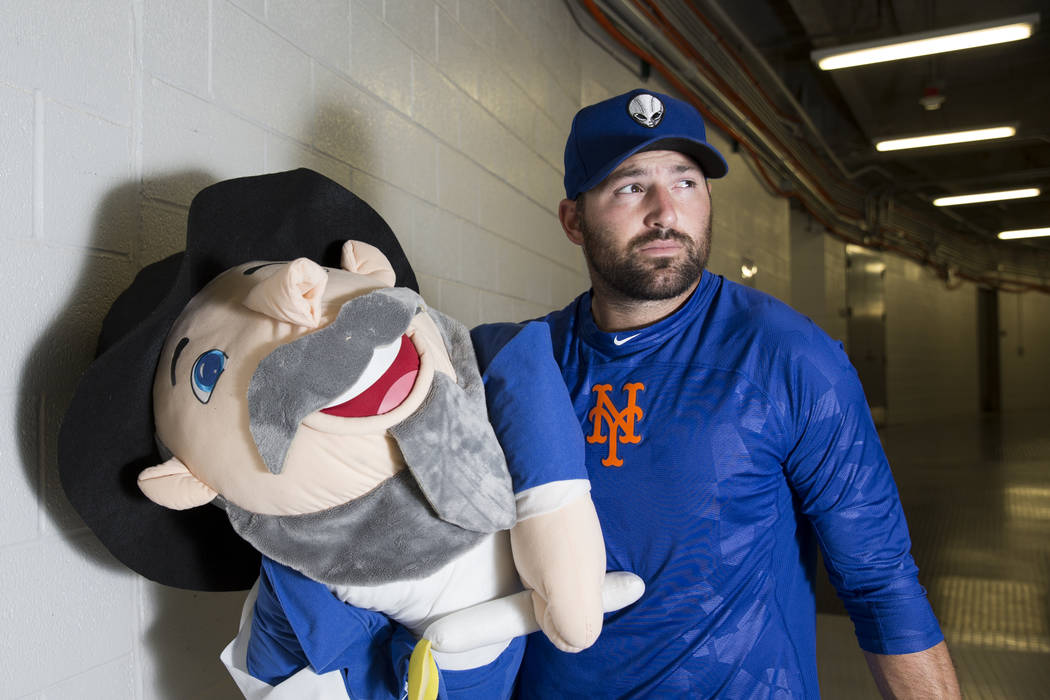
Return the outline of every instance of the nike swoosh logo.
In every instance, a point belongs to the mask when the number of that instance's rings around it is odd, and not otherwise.
[[[640,333],[635,334],[621,339],[619,336],[614,336],[613,342],[616,346],[620,346],[624,344],[637,337]]]

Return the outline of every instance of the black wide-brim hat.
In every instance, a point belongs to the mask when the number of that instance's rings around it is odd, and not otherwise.
[[[96,358],[83,375],[61,426],[58,445],[59,471],[64,490],[80,516],[118,560],[149,579],[169,586],[204,591],[247,590],[258,575],[259,554],[235,534],[223,510],[210,505],[177,512],[149,502],[136,485],[140,470],[163,461],[155,445],[152,391],[154,374],[168,331],[188,301],[218,274],[236,265],[255,260],[276,261],[305,257],[327,267],[340,267],[342,244],[350,238],[376,246],[389,258],[396,275],[396,284],[418,290],[416,279],[402,248],[387,224],[368,204],[332,180],[308,169],[223,181],[201,191],[192,202],[188,218],[186,250],[143,268],[127,290],[116,299],[103,322]]]

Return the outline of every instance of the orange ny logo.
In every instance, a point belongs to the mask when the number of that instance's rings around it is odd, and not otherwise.
[[[606,384],[595,385],[592,390],[598,395],[594,408],[589,413],[587,418],[593,422],[593,432],[587,437],[588,443],[608,443],[609,449],[608,456],[601,461],[603,465],[609,467],[621,467],[624,461],[617,456],[617,444],[622,443],[638,444],[641,437],[635,433],[635,422],[643,418],[644,412],[636,405],[636,393],[645,390],[644,383],[626,383],[622,390],[628,393],[628,406],[620,412],[609,396],[613,386]],[[603,427],[608,429],[608,434],[603,432]]]

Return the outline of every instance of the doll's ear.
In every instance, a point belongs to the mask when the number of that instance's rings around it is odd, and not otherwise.
[[[383,286],[391,287],[395,286],[396,275],[388,259],[378,248],[364,242],[349,240],[343,244],[341,266],[345,270],[372,277],[383,284]]]
[[[161,464],[145,469],[139,474],[137,483],[141,491],[152,501],[162,506],[176,510],[184,510],[209,503],[218,495],[216,491],[197,479],[176,456]]]

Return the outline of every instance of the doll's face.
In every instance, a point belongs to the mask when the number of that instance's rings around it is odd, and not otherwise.
[[[341,504],[366,492],[405,466],[387,429],[405,419],[423,403],[436,372],[454,375],[440,332],[423,310],[422,299],[405,289],[390,289],[390,265],[365,272],[326,268],[302,259],[293,262],[244,264],[221,274],[192,300],[172,328],[159,359],[153,391],[157,436],[197,479],[233,503],[251,512],[286,515],[313,512]]]

